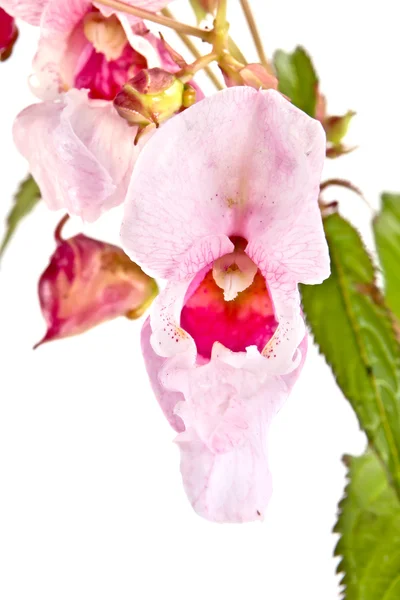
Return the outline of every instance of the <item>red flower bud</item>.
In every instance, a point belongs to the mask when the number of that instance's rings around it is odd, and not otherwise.
[[[78,334],[83,332],[103,322],[119,316],[126,316],[133,319],[141,316],[157,294],[158,290],[156,282],[142,271],[139,266],[132,262],[121,249],[113,245],[93,239],[81,234],[65,240],[59,236],[64,220],[56,233],[57,248],[39,282],[39,298],[42,312],[49,327],[44,337],[35,347],[45,342]]]
[[[10,55],[12,51],[13,46],[18,36],[18,30],[16,26],[13,18],[0,7],[0,61],[6,60]]]

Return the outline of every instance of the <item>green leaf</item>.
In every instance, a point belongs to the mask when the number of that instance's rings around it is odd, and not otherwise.
[[[374,229],[376,244],[383,271],[385,282],[385,294],[387,303],[390,308],[398,319],[400,319],[400,194],[392,194],[386,193],[382,195],[382,208],[380,213],[374,221],[373,225]]]
[[[32,177],[28,176],[20,185],[14,199],[14,204],[7,218],[6,224],[7,222],[6,232],[0,247],[0,257],[2,256],[20,221],[31,212],[40,199],[40,191],[36,183]]]
[[[302,286],[303,307],[316,342],[331,367],[339,385],[356,412],[361,426],[365,431],[371,445],[386,466],[389,478],[400,497],[400,454],[399,349],[388,310],[375,283],[374,267],[357,231],[345,220],[337,214],[332,214],[323,221],[331,258],[331,277],[320,285],[312,286]]]
[[[345,600],[399,600],[400,596],[400,506],[399,501],[393,490],[388,484],[384,468],[376,456],[371,450],[360,457],[347,457],[345,461],[349,466],[350,481],[346,489],[346,495],[340,504],[340,514],[335,529],[341,536],[334,553],[342,558],[336,571],[345,573],[341,583],[345,586]]]
[[[274,64],[279,84],[278,90],[289,97],[292,103],[312,117],[314,117],[316,113],[318,78],[310,58],[306,51],[301,47],[297,47],[293,53],[287,53],[281,50],[276,51],[274,57]]]

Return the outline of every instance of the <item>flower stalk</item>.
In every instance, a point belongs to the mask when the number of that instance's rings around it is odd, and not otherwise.
[[[153,22],[172,29],[178,32],[197,37],[205,41],[210,41],[212,38],[212,32],[200,28],[185,24],[170,18],[162,14],[154,13],[147,10],[131,6],[119,0],[99,0],[99,4],[112,8],[120,12],[127,13],[142,19]]]
[[[200,52],[189,36],[179,31],[176,31],[179,37],[186,47],[191,53],[196,60],[201,58],[202,56]],[[224,87],[214,73],[210,68],[208,64],[202,68],[217,90],[222,90]],[[173,14],[168,8],[162,10],[163,14],[171,19],[176,20]]]
[[[240,0],[242,8],[256,48],[260,59],[261,64],[270,72],[273,73],[272,68],[267,58],[264,50],[263,45],[256,23],[250,4],[248,0]]]

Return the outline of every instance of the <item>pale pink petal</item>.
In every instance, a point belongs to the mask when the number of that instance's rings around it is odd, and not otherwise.
[[[142,327],[141,340],[142,351],[148,375],[155,395],[165,416],[168,420],[171,426],[178,432],[184,431],[184,426],[180,417],[174,413],[175,405],[184,399],[182,393],[168,390],[160,383],[158,376],[164,364],[165,359],[157,355],[154,351],[150,343],[151,330],[149,318],[147,319]]]
[[[147,146],[135,171],[128,192],[122,235],[126,250],[144,265],[161,276],[175,277],[177,266],[193,245],[205,237],[241,235],[250,242],[249,253],[267,276],[272,270],[281,280],[284,272],[290,282],[322,280],[329,272],[329,262],[317,200],[325,143],[322,127],[273,90],[259,91],[244,87],[236,87],[218,93],[183,112],[161,128]],[[270,250],[269,236],[274,242],[272,257],[266,261],[263,243]],[[163,147],[162,154],[156,150]]]
[[[56,98],[66,85],[72,86],[72,76],[68,79],[67,74],[74,69],[68,67],[80,53],[87,40],[76,32],[73,43],[67,43],[74,29],[88,11],[92,3],[88,0],[70,0],[66,3],[62,0],[50,0],[43,15],[41,26],[41,36],[39,42],[38,50],[33,62],[33,74],[30,79],[31,88],[34,94],[44,100],[50,100]],[[65,71],[65,81],[61,73],[63,66]],[[66,56],[67,44],[70,50]]]
[[[207,519],[218,522],[240,522],[262,519],[272,490],[267,458],[268,454],[268,430],[273,417],[285,401],[301,370],[305,358],[307,342],[305,337],[300,345],[301,361],[289,376],[272,376],[268,374],[267,359],[261,356],[254,350],[246,353],[214,354],[211,361],[204,365],[189,365],[188,357],[181,353],[174,358],[163,359],[154,354],[148,342],[150,335],[147,322],[143,332],[144,342],[144,357],[154,391],[170,423],[177,428],[171,413],[178,417],[181,432],[176,439],[181,452],[181,469],[185,490],[196,512]]]
[[[133,164],[140,148],[133,145],[135,130],[131,128],[119,117],[110,103],[88,99],[85,91],[72,90],[63,96],[60,102],[46,102],[30,106],[18,116],[14,126],[14,135],[16,144],[19,150],[29,161],[31,171],[40,186],[45,201],[51,209],[63,208],[73,215],[77,215],[88,221],[93,221],[99,217],[101,213],[123,202]]]
[[[33,25],[39,25],[43,10],[50,0],[0,0],[0,7],[16,18],[19,18]]]

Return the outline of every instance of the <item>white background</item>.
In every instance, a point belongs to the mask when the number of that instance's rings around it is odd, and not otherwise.
[[[45,332],[36,294],[37,281],[53,250],[52,231],[59,218],[41,206],[23,223],[4,258],[0,275],[0,340],[1,344],[0,407],[0,599],[5,600],[112,600],[165,598],[186,599],[338,600],[339,586],[332,554],[337,537],[331,533],[346,478],[340,455],[363,450],[364,440],[351,409],[338,390],[328,368],[312,346],[303,374],[288,402],[274,422],[269,445],[275,490],[264,524],[214,525],[199,518],[191,509],[180,483],[178,452],[172,441],[174,436],[151,393],[140,356],[139,339],[141,323],[118,319],[79,337],[52,343],[34,352],[30,348]],[[288,50],[302,42],[313,55],[332,114],[354,109],[358,112],[348,140],[361,146],[356,153],[329,163],[326,175],[352,179],[376,207],[381,189],[400,190],[399,133],[398,23],[395,0],[381,2],[301,0],[272,1],[252,0],[269,54],[279,46]],[[12,194],[28,167],[12,146],[11,123],[17,112],[32,101],[26,82],[38,32],[23,25],[13,58],[0,66],[0,111],[1,217],[6,217]],[[368,223],[371,213],[356,196],[338,191],[343,213],[354,219],[370,241]],[[234,36],[250,60],[256,58],[237,0],[230,0],[230,17]],[[121,214],[118,209],[84,232],[116,243]],[[79,232],[80,222],[69,224],[69,233]]]

